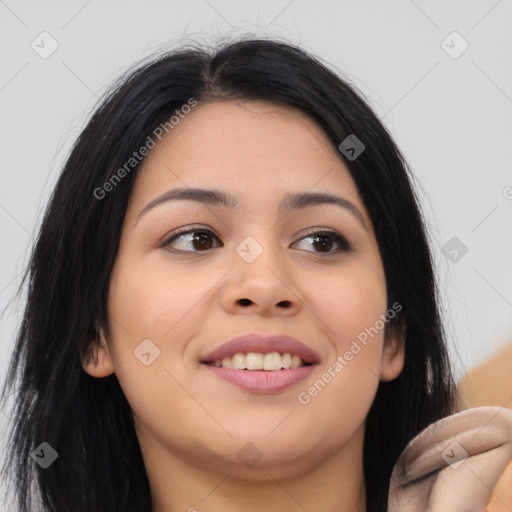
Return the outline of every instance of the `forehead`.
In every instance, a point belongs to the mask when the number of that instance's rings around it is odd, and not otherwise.
[[[304,113],[293,108],[260,101],[246,102],[225,101],[200,104],[188,114],[183,116],[175,126],[166,134],[147,160],[147,164],[152,164],[151,160],[164,158],[172,152],[173,162],[178,163],[185,160],[189,164],[209,158],[214,165],[218,162],[238,164],[242,162],[252,167],[290,160],[294,161],[305,157],[309,159],[322,157],[334,162],[336,154],[332,144],[320,126]]]
[[[354,182],[335,146],[321,127],[306,114],[296,109],[268,102],[251,102],[225,101],[198,104],[191,112],[182,117],[147,156],[141,165],[133,192],[133,201],[140,207],[155,196],[175,186],[221,188],[232,193],[235,197],[243,197],[243,203],[257,205],[264,201],[278,201],[284,192],[323,191],[337,192],[357,204],[368,219]]]

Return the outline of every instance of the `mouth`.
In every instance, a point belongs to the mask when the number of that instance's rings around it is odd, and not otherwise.
[[[254,393],[275,393],[288,388],[308,377],[319,363],[319,358],[315,351],[295,339],[286,336],[254,335],[245,335],[234,339],[216,349],[201,359],[200,363],[208,370],[230,384]]]

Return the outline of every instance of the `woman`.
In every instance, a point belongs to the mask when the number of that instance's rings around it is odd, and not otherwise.
[[[126,75],[103,100],[74,145],[48,206],[28,271],[29,296],[5,389],[20,377],[9,463],[14,467],[20,511],[30,510],[30,481],[35,478],[45,511],[116,511],[317,510],[386,511],[392,469],[404,447],[424,428],[456,411],[454,385],[438,308],[437,293],[426,232],[405,161],[383,125],[354,89],[303,50],[278,41],[246,40],[229,44],[217,51],[190,47],[159,56]]]

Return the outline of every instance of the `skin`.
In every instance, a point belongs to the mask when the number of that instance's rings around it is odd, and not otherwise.
[[[299,403],[297,396],[318,380],[364,329],[372,326],[387,309],[385,275],[371,220],[345,164],[324,131],[302,112],[267,102],[228,102],[200,103],[147,155],[137,176],[123,224],[120,247],[111,276],[108,305],[111,320],[109,338],[101,331],[101,344],[91,346],[91,357],[82,368],[98,379],[115,372],[130,405],[151,488],[154,512],[203,511],[291,512],[309,510],[359,512],[366,511],[366,492],[361,463],[365,420],[380,381],[394,380],[402,370],[404,359],[403,338],[388,324],[307,404]],[[321,362],[309,378],[279,393],[263,395],[245,391],[219,378],[198,362],[207,352],[244,333],[274,333],[290,335],[316,350]],[[145,206],[166,191],[179,187],[221,188],[239,199],[239,210],[184,200],[161,203],[136,220]],[[277,206],[284,193],[307,192],[332,192],[354,203],[362,214],[366,227],[349,211],[329,203],[278,214]],[[205,248],[184,234],[167,247],[160,247],[179,228],[195,224],[212,231]],[[352,250],[344,251],[332,237],[311,245],[315,237],[304,232],[309,228],[337,231],[349,241]],[[250,265],[235,250],[250,235],[263,247],[263,253]],[[151,339],[161,354],[147,367],[133,353],[143,339]],[[253,467],[245,466],[236,455],[250,441],[263,456]]]

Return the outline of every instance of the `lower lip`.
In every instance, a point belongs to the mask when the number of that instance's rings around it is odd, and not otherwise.
[[[316,365],[315,364],[294,369],[283,369],[275,371],[253,370],[241,370],[218,367],[211,365],[204,365],[211,371],[221,378],[245,390],[257,393],[267,394],[282,391],[307,378],[311,373]]]

